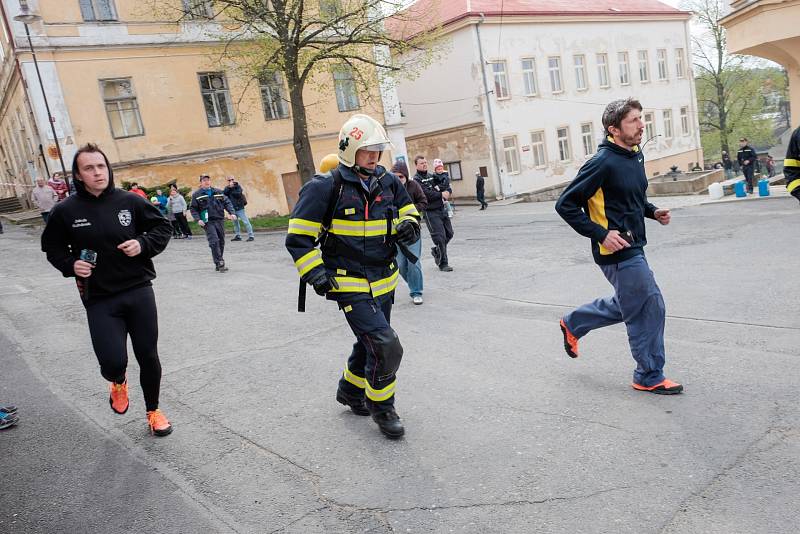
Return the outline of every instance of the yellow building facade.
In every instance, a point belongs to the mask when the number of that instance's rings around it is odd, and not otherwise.
[[[781,64],[788,72],[793,128],[800,126],[800,0],[736,0],[730,4],[732,11],[721,21],[727,32],[727,48],[729,53],[746,54],[762,57]]]
[[[132,0],[29,0],[26,4],[43,18],[29,26],[66,165],[70,165],[75,150],[84,143],[95,142],[106,152],[114,168],[117,185],[125,181],[151,186],[176,180],[180,186],[197,187],[199,174],[210,174],[214,186],[223,187],[225,176],[234,176],[245,188],[251,214],[288,213],[302,183],[293,149],[293,127],[286,85],[279,73],[256,84],[222,66],[220,37],[225,28],[190,20],[174,23],[159,19],[150,2]],[[353,113],[366,113],[383,122],[384,116],[381,95],[359,95],[354,80],[335,78],[331,71],[309,81],[304,94],[314,161],[335,150],[339,126]],[[35,76],[23,25],[12,19],[21,9],[19,0],[1,0],[14,39],[22,76],[28,80],[30,99],[43,139],[49,135],[40,126],[49,126],[41,98],[32,92]],[[61,167],[57,160],[49,159],[47,148],[52,141],[51,135],[41,143],[51,172]],[[181,0],[168,0],[180,7]]]

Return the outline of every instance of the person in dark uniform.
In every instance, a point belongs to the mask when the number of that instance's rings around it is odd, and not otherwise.
[[[784,162],[783,172],[786,180],[787,191],[800,201],[800,126],[792,133]]]
[[[419,214],[406,190],[397,178],[378,164],[383,151],[391,146],[383,127],[369,116],[358,114],[346,121],[339,133],[338,166],[325,174],[317,174],[304,185],[290,217],[286,244],[301,277],[301,301],[304,297],[305,284],[311,285],[318,294],[337,303],[356,339],[337,389],[336,400],[358,415],[370,415],[385,436],[394,440],[404,435],[404,428],[394,408],[397,371],[404,352],[397,334],[390,326],[391,310],[399,275],[395,257],[398,245],[408,247],[420,239]]]
[[[200,175],[200,188],[193,193],[189,208],[193,218],[204,230],[212,253],[212,258],[218,272],[225,272],[229,269],[225,265],[224,257],[225,233],[224,227],[225,211],[227,211],[232,219],[236,220],[235,210],[229,198],[225,196],[223,191],[211,186],[211,178],[207,175]]]
[[[757,160],[757,155],[754,149],[750,147],[746,138],[741,138],[739,142],[740,144],[740,148],[737,154],[737,160],[744,175],[746,180],[747,193],[753,193],[755,182],[755,167]]]
[[[129,335],[140,370],[140,381],[143,392],[149,429],[154,435],[163,436],[172,433],[172,426],[159,408],[159,395],[162,370],[157,350],[158,330],[156,303],[151,281],[156,277],[152,258],[164,250],[171,236],[171,225],[155,206],[136,194],[115,188],[112,170],[105,155],[96,145],[88,144],[79,149],[73,161],[72,172],[76,192],[54,206],[41,238],[41,244],[49,262],[66,277],[74,277],[86,311],[92,343],[100,366],[101,375],[109,382],[109,404],[115,413],[124,414],[129,407],[127,375],[127,340]]]

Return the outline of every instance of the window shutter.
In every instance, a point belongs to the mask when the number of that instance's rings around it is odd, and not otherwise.
[[[105,21],[116,20],[116,18],[112,4],[112,0],[96,0],[96,3],[98,11],[98,19]]]
[[[79,0],[80,7],[82,16],[84,21],[92,21],[96,20],[94,13],[92,4],[92,0]]]

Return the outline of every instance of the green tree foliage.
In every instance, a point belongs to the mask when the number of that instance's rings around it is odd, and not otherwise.
[[[775,120],[764,114],[770,110],[766,97],[775,81],[765,75],[764,69],[757,69],[755,60],[751,57],[728,54],[726,48],[726,33],[719,21],[725,14],[724,7],[728,0],[690,0],[683,4],[684,8],[694,12],[693,42],[694,62],[701,137],[704,152],[707,159],[719,159],[722,151],[735,152],[738,147],[738,138],[745,137],[754,145],[768,145],[775,141],[772,133]]]

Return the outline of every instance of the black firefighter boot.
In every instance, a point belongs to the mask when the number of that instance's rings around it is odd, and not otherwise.
[[[378,426],[381,432],[389,439],[400,439],[404,434],[404,428],[399,417],[393,408],[391,408],[387,411],[373,413],[372,417]]]
[[[366,405],[364,398],[355,398],[345,393],[340,389],[337,389],[336,400],[343,405],[348,406],[355,415],[364,416],[371,415]]]

